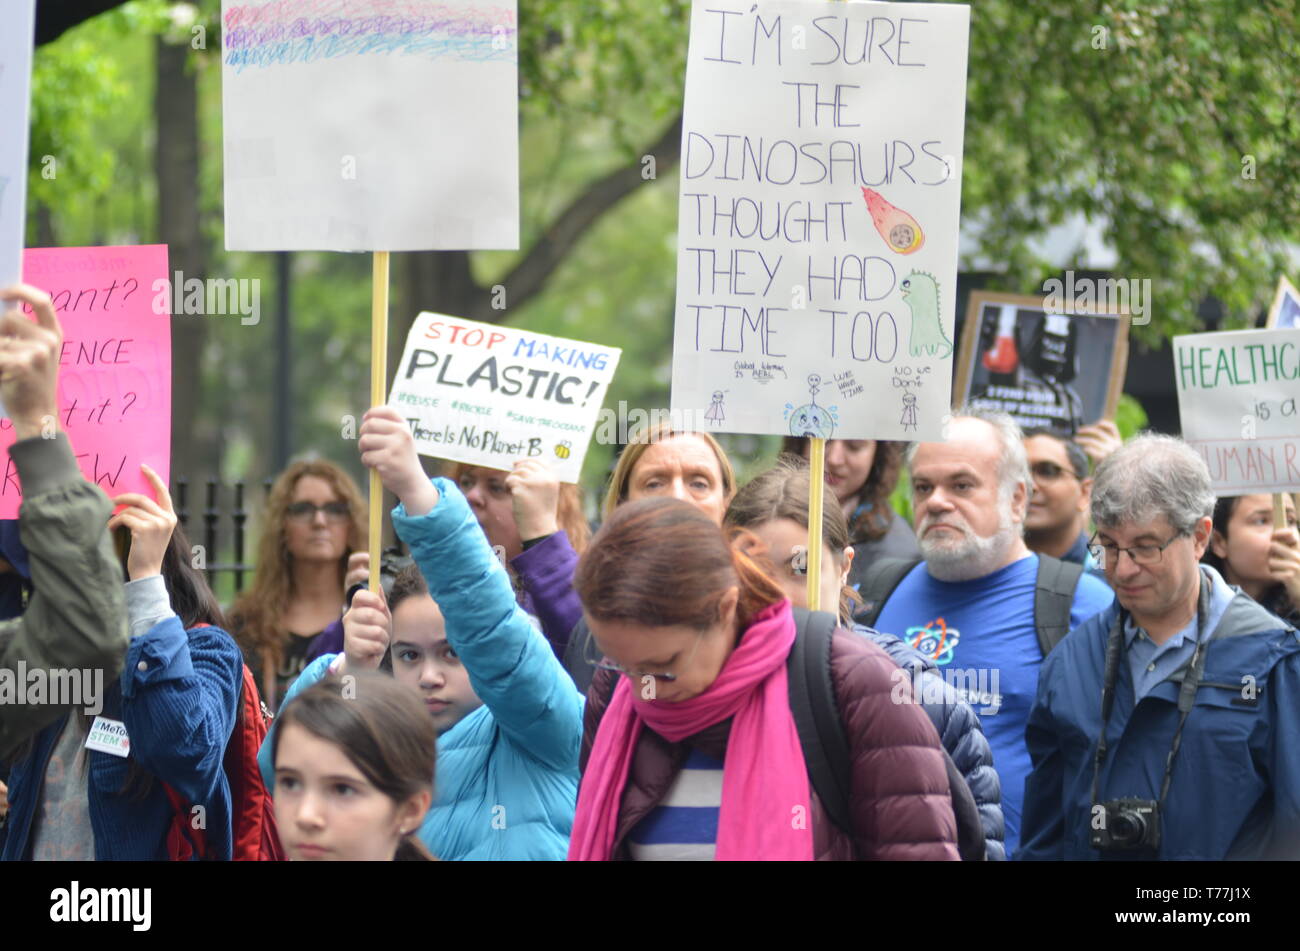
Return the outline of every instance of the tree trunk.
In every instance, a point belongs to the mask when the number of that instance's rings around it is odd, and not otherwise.
[[[169,247],[169,281],[180,271],[185,279],[206,277],[207,255],[200,226],[199,199],[199,141],[196,73],[186,65],[192,51],[188,43],[170,44],[160,37],[156,41],[155,94],[156,132],[155,165],[158,189],[158,240]],[[172,315],[172,472],[189,476],[193,485],[217,469],[212,433],[197,431],[201,391],[201,358],[208,325],[202,316]]]

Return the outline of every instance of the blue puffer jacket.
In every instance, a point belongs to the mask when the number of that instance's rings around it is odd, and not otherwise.
[[[1005,860],[1004,838],[1005,831],[1002,811],[1000,781],[993,764],[993,755],[977,714],[971,706],[959,696],[954,686],[943,680],[932,661],[894,635],[855,624],[853,629],[867,637],[884,650],[897,665],[907,671],[937,671],[923,676],[932,677],[931,688],[922,699],[921,705],[933,723],[945,749],[965,779],[978,808],[985,837],[987,861]],[[938,693],[941,699],[931,700]]]
[[[1162,815],[1159,860],[1300,858],[1300,638],[1294,630],[1240,592],[1232,600],[1208,643],[1203,677],[1184,728]],[[1070,633],[1046,659],[1040,673],[1036,700],[1029,716],[1026,739],[1034,768],[1027,781],[1019,859],[1099,860],[1104,854],[1091,847],[1092,813],[1091,787],[1097,738],[1101,728],[1101,693],[1109,633],[1121,617],[1118,601]],[[1107,730],[1108,750],[1100,775],[1099,801],[1123,798],[1157,799],[1179,716],[1177,701],[1182,674],[1160,683],[1136,705],[1129,663],[1119,663],[1113,710]],[[1105,853],[1105,858],[1143,858],[1133,853]]]
[[[545,639],[517,603],[506,572],[487,543],[463,495],[451,480],[433,479],[441,497],[431,512],[412,519],[400,504],[391,515],[398,535],[405,541],[445,619],[448,641],[464,663],[474,690],[484,703],[438,738],[435,800],[418,834],[437,858],[455,860],[564,860],[575,814],[584,702]],[[289,690],[285,701],[325,676],[336,655],[330,654],[314,660]],[[273,788],[272,735],[268,734],[258,758],[268,788]]]
[[[231,635],[213,625],[186,630],[174,615],[130,641],[121,678],[105,688],[101,716],[124,723],[131,743],[128,758],[87,750],[88,809],[94,838],[94,855],[97,860],[167,860],[166,838],[174,812],[161,784],[153,781],[143,797],[121,794],[133,760],[149,774],[171,785],[186,801],[205,808],[206,844],[216,858],[230,860],[232,852],[231,796],[222,761],[234,725],[243,667],[242,655]],[[11,861],[30,858],[34,814],[39,807],[48,762],[67,716],[36,734],[32,752],[13,767],[9,780],[10,811],[0,858]]]

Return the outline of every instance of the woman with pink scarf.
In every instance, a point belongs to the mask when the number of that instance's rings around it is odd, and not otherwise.
[[[730,546],[715,523],[691,504],[658,497],[620,506],[605,524],[580,562],[575,582],[594,641],[592,663],[598,668],[588,697],[582,752],[583,774],[569,854],[571,860],[866,860],[875,859],[958,860],[945,760],[936,731],[919,705],[895,702],[900,686],[887,654],[848,631],[836,631],[831,642],[831,678],[853,764],[850,791],[851,834],[832,825],[812,789],[789,701],[786,661],[797,635],[791,608],[781,590],[743,550],[750,538]]]

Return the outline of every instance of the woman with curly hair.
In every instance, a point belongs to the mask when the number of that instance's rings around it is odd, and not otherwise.
[[[834,493],[849,524],[850,540],[854,553],[848,584],[856,590],[871,564],[880,558],[915,558],[919,553],[912,527],[892,510],[888,499],[898,483],[906,442],[831,439],[826,441],[825,460],[825,483]],[[809,454],[808,439],[787,436],[782,451],[808,459]]]
[[[352,478],[338,466],[325,460],[307,460],[292,464],[278,477],[269,493],[258,552],[257,569],[252,588],[239,597],[230,613],[235,634],[260,685],[264,701],[273,711],[289,684],[298,676],[311,656],[311,642],[329,628],[340,623],[349,581],[364,580],[366,568],[367,523],[365,502]],[[349,555],[359,553],[350,567]]]

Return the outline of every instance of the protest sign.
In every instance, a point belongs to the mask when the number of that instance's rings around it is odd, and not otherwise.
[[[222,1],[225,232],[227,250],[292,250],[389,251],[518,247],[517,46],[515,0],[346,0],[287,2],[280,0]]]
[[[1297,398],[1300,394],[1300,330],[1286,329],[1219,332],[1174,337],[1174,362],[1183,438],[1205,457],[1216,494],[1231,495],[1300,490],[1300,416],[1297,412]]]
[[[23,280],[51,295],[63,333],[58,379],[59,405],[57,428],[66,432],[83,473],[111,497],[126,492],[142,492],[152,499],[153,490],[139,469],[146,462],[166,482],[170,467],[171,377],[170,310],[154,313],[154,300],[167,298],[154,293],[155,282],[165,282],[168,275],[167,247],[155,246],[31,249],[24,252]],[[5,475],[0,485],[0,518],[16,518],[23,494],[13,463],[5,453]],[[9,447],[15,438],[11,420],[0,421],[0,450]]]
[[[1068,439],[1082,426],[1113,417],[1122,389],[1127,363],[1129,318],[1122,314],[1091,313],[1073,303],[1069,315],[1045,308],[1043,298],[982,292],[972,293],[964,323],[952,405],[1006,412],[1023,428],[1046,428]]]
[[[939,438],[950,386],[969,8],[959,5],[719,0],[693,5],[683,121],[672,399],[673,412],[699,429],[818,437],[906,439]]]
[[[1271,328],[1284,329],[1300,327],[1300,293],[1284,275],[1279,280],[1275,296],[1268,317],[1266,327]]]
[[[563,482],[577,482],[590,438],[621,353],[618,349],[432,313],[421,313],[412,326],[388,403],[408,419],[419,452],[426,455],[509,471],[518,458],[534,458],[546,461]]]
[[[30,79],[34,32],[34,0],[0,0],[0,114],[5,125],[0,132],[0,288],[15,283],[20,277],[24,242],[25,202],[28,155]]]

